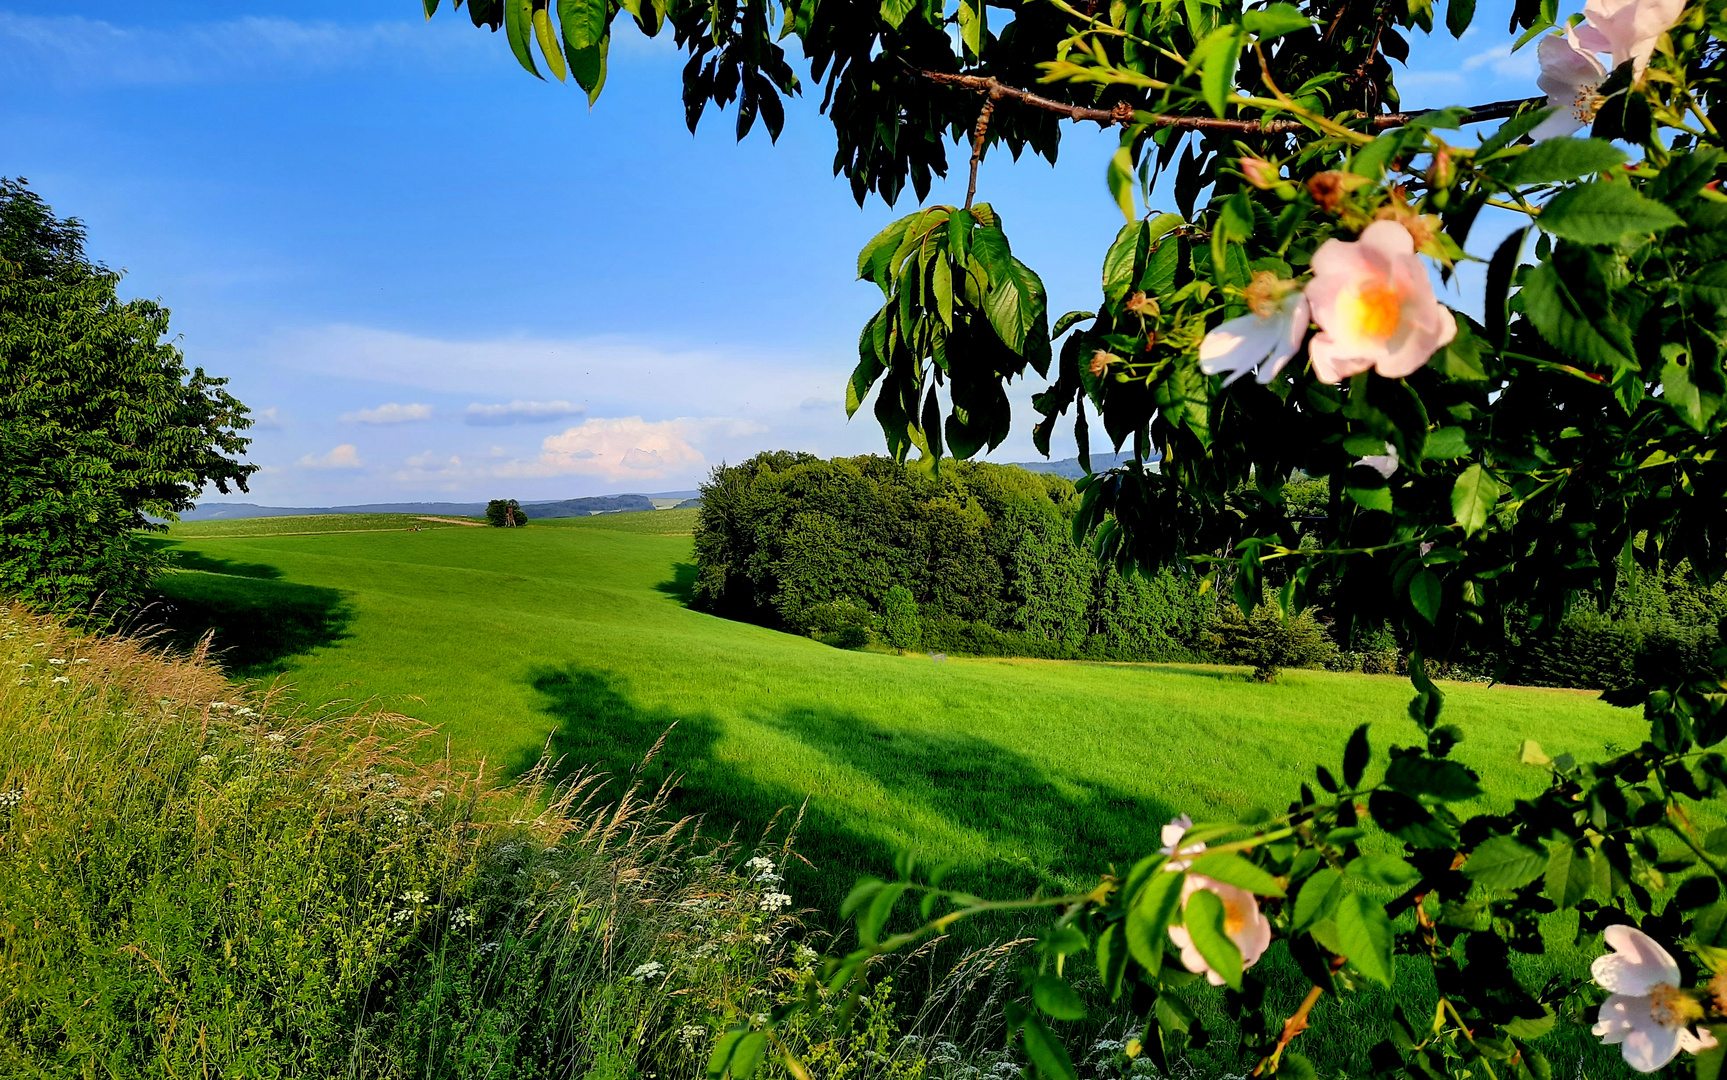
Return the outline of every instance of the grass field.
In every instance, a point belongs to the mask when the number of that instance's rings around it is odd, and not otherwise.
[[[1378,742],[1411,738],[1405,679],[1298,671],[1267,687],[1222,668],[903,656],[847,651],[688,610],[680,600],[692,575],[689,537],[694,510],[562,520],[518,530],[460,528],[301,535],[222,535],[219,529],[262,522],[199,523],[174,528],[170,545],[182,570],[162,582],[182,631],[216,626],[216,642],[247,675],[286,673],[310,700],[373,700],[444,726],[453,749],[513,772],[529,764],[547,743],[570,759],[627,771],[670,728],[658,770],[682,774],[684,806],[755,828],[783,807],[808,801],[805,851],[825,877],[883,864],[897,847],[911,847],[1016,881],[1070,882],[1154,846],[1157,826],[1180,811],[1202,818],[1285,804],[1316,762],[1334,762],[1354,725],[1373,720]],[[1638,718],[1581,692],[1454,685],[1447,712],[1470,735],[1458,756],[1490,776],[1496,790],[1539,785],[1541,774],[1514,764],[1521,738],[1588,757],[1640,739]]]
[[[569,760],[628,773],[663,734],[666,745],[648,773],[681,776],[680,809],[707,815],[710,828],[758,831],[784,807],[806,808],[799,848],[813,865],[790,880],[799,899],[829,909],[860,872],[881,872],[901,847],[959,862],[968,885],[1001,892],[1071,885],[1157,847],[1159,826],[1179,812],[1203,819],[1286,804],[1316,763],[1335,763],[1352,728],[1371,720],[1377,750],[1415,734],[1403,710],[1412,690],[1403,678],[1292,671],[1274,685],[1255,684],[1238,668],[951,658],[846,651],[687,609],[694,510],[557,520],[518,530],[457,527],[358,532],[286,527],[266,536],[263,521],[177,525],[165,541],[180,569],[162,580],[166,620],[184,640],[211,627],[237,672],[262,679],[284,674],[311,702],[375,702],[442,725],[452,751],[514,774],[549,748]],[[1522,738],[1539,738],[1550,752],[1592,757],[1641,739],[1641,718],[1577,691],[1450,684],[1446,717],[1468,733],[1456,756],[1482,772],[1494,792],[1535,791],[1545,775],[1515,762]],[[1582,955],[1562,945],[1538,965],[1576,967]],[[1341,1065],[1360,1050],[1344,1043],[1318,1055]],[[1336,1008],[1382,1010],[1389,1002],[1373,995]],[[1296,996],[1304,987],[1291,968],[1283,991]]]

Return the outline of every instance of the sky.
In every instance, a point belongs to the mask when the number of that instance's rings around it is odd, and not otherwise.
[[[811,99],[793,102],[777,146],[761,128],[738,144],[729,114],[709,113],[693,137],[683,123],[678,55],[668,38],[649,41],[620,19],[605,91],[593,109],[575,86],[536,80],[516,66],[505,40],[446,10],[426,21],[419,0],[312,0],[283,4],[87,0],[70,16],[62,0],[0,0],[0,175],[23,176],[58,212],[86,222],[91,256],[126,272],[121,294],[161,299],[189,363],[221,376],[254,413],[251,495],[222,497],[289,506],[413,500],[540,499],[695,488],[714,466],[780,447],[832,455],[883,451],[882,436],[867,408],[848,423],[842,403],[860,329],[881,300],[873,285],[854,280],[856,251],[877,231],[915,208],[912,195],[859,207],[832,168],[835,136]],[[1103,181],[1116,136],[1089,123],[1068,127],[1059,160],[985,158],[978,193],[1001,213],[1016,254],[1045,278],[1052,313],[1096,306],[1101,257],[1123,220]],[[1399,81],[1407,107],[1488,101],[1535,94],[1533,46],[1511,55],[1504,0],[1483,1],[1468,35],[1418,38]],[[991,460],[1030,460],[1035,378],[1014,387],[1014,433]],[[1481,274],[1464,271],[1445,301],[1478,310]],[[1509,224],[1484,218],[1469,249],[1487,255]],[[960,168],[927,201],[963,201]],[[1073,455],[1071,436],[1051,447],[1057,457]]]

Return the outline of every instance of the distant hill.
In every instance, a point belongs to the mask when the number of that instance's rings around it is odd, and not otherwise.
[[[486,503],[424,502],[368,504],[328,507],[278,507],[247,503],[224,503],[203,503],[180,517],[186,521],[223,520],[300,515],[389,513],[457,517],[483,517]],[[530,518],[544,519],[589,516],[594,514],[655,510],[657,502],[661,507],[673,506],[698,495],[694,490],[657,493],[585,497],[554,501],[521,503]]]
[[[1072,480],[1083,478],[1086,474],[1077,457],[1053,460],[1009,463],[1014,466],[1036,473],[1051,473]],[[1132,453],[1111,454],[1095,453],[1091,455],[1092,472],[1101,472],[1133,460]]]

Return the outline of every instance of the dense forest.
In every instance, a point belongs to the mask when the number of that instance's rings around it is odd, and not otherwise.
[[[1401,672],[1407,656],[1387,628],[1339,641],[1325,603],[1293,619],[1238,613],[1228,588],[1206,589],[1198,577],[1125,575],[1074,542],[1071,522],[1079,498],[1070,480],[987,463],[946,462],[937,477],[878,456],[827,460],[782,450],[716,469],[706,484],[696,534],[696,605],[714,613],[807,635],[847,648],[875,641],[900,648],[982,655],[1255,663],[1266,654],[1282,656],[1279,666],[1315,666],[1391,674]],[[1551,686],[1611,688],[1695,664],[1720,642],[1717,624],[1727,613],[1727,585],[1700,586],[1683,565],[1662,575],[1634,574],[1606,602],[1575,607],[1558,626],[1535,627],[1514,612],[1505,656],[1471,656],[1445,674]],[[1282,491],[1294,514],[1327,514],[1332,497],[1328,480],[1296,477]]]
[[[1195,578],[1125,576],[1103,565],[1073,540],[1071,519],[1078,503],[1072,482],[1007,466],[948,461],[935,478],[882,457],[823,460],[808,454],[772,451],[714,473],[705,487],[696,538],[698,605],[709,611],[846,644],[878,633],[900,647],[981,654],[1164,660],[1200,659],[1214,601]]]

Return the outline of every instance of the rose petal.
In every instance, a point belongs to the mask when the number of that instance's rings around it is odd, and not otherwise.
[[[1677,985],[1680,980],[1678,965],[1667,951],[1637,928],[1624,924],[1616,924],[1603,931],[1603,940],[1612,951],[1596,959],[1591,966],[1592,976],[1597,984],[1613,994],[1636,996],[1646,995],[1658,984]]]

